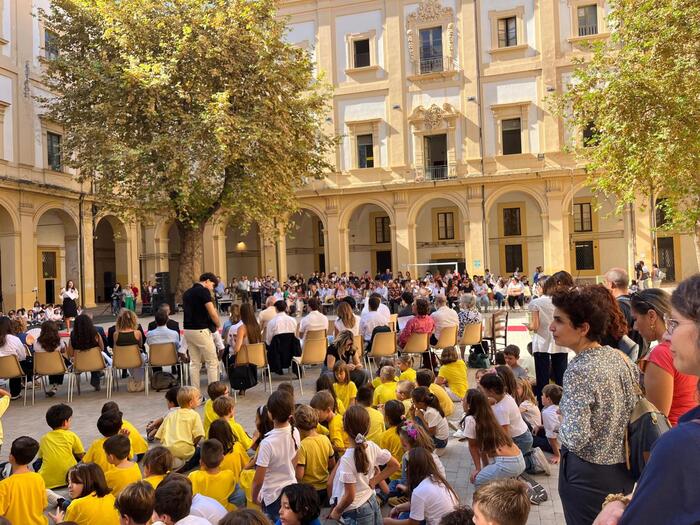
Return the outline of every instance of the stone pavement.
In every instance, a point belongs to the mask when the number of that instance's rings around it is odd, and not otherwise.
[[[0,459],[6,462],[12,440],[22,435],[28,435],[38,439],[49,430],[43,415],[52,403],[66,403],[67,379],[54,398],[46,398],[42,392],[37,392],[35,405],[31,407],[31,398],[25,408],[21,400],[13,401],[2,419],[4,430],[4,443],[0,452]],[[164,414],[167,410],[163,392],[152,391],[148,397],[143,393],[127,393],[125,380],[121,380],[120,391],[114,391],[112,399],[118,403],[126,419],[145,434],[145,426],[147,422]],[[72,405],[74,412],[72,428],[80,437],[86,450],[94,439],[100,437],[95,425],[102,405],[106,400],[106,391],[95,392],[84,379],[82,393],[79,397],[76,392]],[[445,467],[448,481],[453,485],[463,503],[470,504],[475,487],[469,483],[469,476],[473,466],[466,443],[450,439],[445,453],[441,458]],[[532,507],[528,524],[537,525],[564,524],[563,512],[557,491],[557,472],[555,467],[551,476],[536,476],[537,480],[544,486],[549,495],[549,500],[538,507]],[[269,393],[265,393],[262,382],[238,400],[236,418],[251,434],[254,430],[254,419],[255,409],[266,402]],[[291,381],[294,385],[298,402],[308,402],[314,392],[314,384],[319,372],[318,368],[307,369],[303,382],[304,396],[300,393],[298,381],[291,375],[286,378],[273,375],[273,389],[282,381]],[[525,350],[529,338],[528,331],[509,331],[509,343],[519,345],[525,355],[524,365],[534,372],[532,359]],[[517,313],[511,317],[511,325],[526,323],[526,315]],[[462,414],[460,406],[452,417],[456,422]],[[474,385],[474,372],[470,370],[470,386]],[[151,318],[143,318],[139,321],[145,326]],[[202,382],[204,394],[206,378],[203,373]]]

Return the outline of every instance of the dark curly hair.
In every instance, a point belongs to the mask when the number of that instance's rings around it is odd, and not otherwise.
[[[53,321],[44,321],[41,326],[41,331],[37,341],[46,352],[52,352],[56,350],[60,347],[61,341],[58,329],[58,325]]]
[[[71,346],[77,350],[86,350],[97,346],[97,331],[91,318],[85,314],[80,314],[73,320],[73,326],[70,337]]]
[[[566,290],[562,289],[556,290],[551,298],[555,307],[564,312],[569,318],[573,326],[577,328],[581,327],[584,323],[588,323],[589,329],[586,337],[591,341],[600,343],[609,337],[618,340],[627,332],[627,325],[623,314],[612,293],[602,285],[584,285]]]

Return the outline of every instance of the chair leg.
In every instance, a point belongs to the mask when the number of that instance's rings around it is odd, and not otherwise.
[[[145,395],[148,396],[149,394],[149,370],[148,366],[144,366],[144,373],[145,373],[144,377]]]
[[[33,376],[31,381],[32,385],[32,406],[34,406],[35,402],[35,384]],[[43,382],[42,380],[42,384],[43,386]]]
[[[268,379],[270,387],[270,392],[272,392],[272,388],[271,371],[268,363],[267,367],[267,371]]]
[[[26,375],[25,378],[25,391],[23,403],[25,407],[26,405],[28,394],[28,382],[27,384],[28,379]]]

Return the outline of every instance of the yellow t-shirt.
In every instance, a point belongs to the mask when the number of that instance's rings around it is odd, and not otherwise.
[[[157,488],[160,483],[161,483],[165,476],[165,474],[161,474],[163,475],[154,475],[144,478],[144,481],[148,482],[154,489]]]
[[[345,384],[335,382],[333,386],[338,402],[342,402],[345,407],[349,407],[352,399],[356,398],[357,392],[357,388],[354,382],[350,381]]]
[[[91,462],[97,464],[103,470],[104,474],[115,467],[109,463],[108,463],[105,451],[104,452],[103,444],[107,438],[103,437],[96,440],[91,444],[87,452],[83,458],[83,462],[87,463]]]
[[[10,396],[3,396],[0,400],[0,417],[2,417],[6,411],[9,406],[10,402]],[[4,435],[2,424],[0,422],[0,446],[3,443]]]
[[[42,464],[39,473],[43,478],[47,488],[53,488],[67,485],[66,475],[69,469],[74,466],[77,462],[74,455],[85,453],[83,445],[79,437],[73,431],[62,429],[57,429],[49,432],[41,438],[38,457],[42,459]]]
[[[229,495],[233,492],[237,480],[233,472],[229,470],[221,470],[215,474],[211,474],[204,470],[192,471],[188,476],[192,483],[192,488],[193,494],[200,494],[214,499],[224,506],[228,511],[235,510],[236,506],[228,502]]]
[[[409,367],[399,375],[399,381],[406,380],[410,381],[414,383],[416,382],[416,377],[417,373],[414,369]]]
[[[250,438],[243,427],[235,421],[235,418],[230,418],[229,422],[236,440],[244,446],[246,450],[250,449],[252,442],[252,438]],[[205,402],[203,414],[203,426],[205,435],[208,437],[210,427],[212,422],[219,418],[213,408],[213,401],[210,399]]]
[[[213,421],[219,418],[213,408],[213,401],[209,398],[205,403],[203,411],[203,426],[205,434],[208,436],[210,426]]]
[[[412,404],[412,400],[410,399],[405,399],[401,401],[404,404],[405,414],[407,417]]]
[[[304,466],[304,476],[300,482],[311,485],[317,490],[325,489],[329,474],[329,458],[334,457],[334,450],[329,438],[323,435],[317,434],[304,438],[301,442],[297,458],[297,464]]]
[[[457,361],[442,365],[439,370],[438,377],[442,377],[447,381],[447,385],[453,393],[462,398],[464,397],[468,388],[467,368],[465,362],[459,358]]]
[[[450,416],[454,411],[454,404],[447,393],[444,388],[439,385],[432,383],[429,387],[430,392],[434,394],[437,397],[441,407],[446,417]]]
[[[92,493],[84,497],[73,500],[66,511],[64,521],[71,521],[75,522],[79,525],[93,525],[98,523],[101,525],[120,525],[119,513],[115,508],[115,498],[112,494],[108,494],[102,497],[98,497],[93,491]]]
[[[342,416],[345,412],[346,411],[346,407],[342,400],[338,398],[336,399],[337,405],[337,413]]]
[[[121,468],[115,467],[106,472],[105,475],[107,486],[111,489],[115,499],[127,485],[141,480],[142,476],[138,464],[132,463],[128,468]]]
[[[372,382],[373,387],[376,389],[382,382],[380,377],[375,377]],[[394,378],[394,381],[397,382],[400,380],[398,378]]]
[[[48,521],[43,513],[46,506],[48,505],[44,480],[41,475],[34,472],[27,472],[12,475],[0,482],[0,516],[7,518],[12,524],[33,525],[47,525]]]
[[[403,447],[396,427],[388,428],[380,435],[378,445],[382,448],[388,450],[397,461],[401,463],[403,455],[405,451]],[[398,479],[402,476],[400,470],[391,475],[390,479]]]
[[[156,434],[155,438],[159,440],[176,458],[185,460],[191,458],[195,451],[194,439],[205,436],[201,418],[198,413],[191,409],[187,408],[179,408],[168,413]]]
[[[384,417],[382,413],[376,409],[371,407],[365,407],[369,415],[370,419],[370,426],[368,434],[366,437],[367,439],[379,444],[379,437],[385,429]]]
[[[223,470],[228,470],[234,473],[236,480],[238,480],[241,472],[250,460],[245,449],[243,447],[240,442],[235,442],[232,451],[225,455],[220,467]]]
[[[131,456],[136,455],[143,454],[148,451],[148,444],[146,441],[136,428],[131,423],[124,419],[123,421],[122,429],[125,429],[129,431],[129,438],[131,446]]]
[[[373,405],[376,406],[385,404],[388,400],[396,399],[396,382],[390,382],[388,383],[382,383],[375,388],[373,399]]]
[[[342,416],[336,413],[328,424],[327,422],[327,427],[319,423],[317,426],[317,432],[325,436],[328,436],[333,447],[337,452],[341,452],[349,447],[349,437],[343,428]]]

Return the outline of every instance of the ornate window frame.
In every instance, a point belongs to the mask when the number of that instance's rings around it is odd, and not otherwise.
[[[345,35],[346,49],[346,64],[345,73],[350,74],[375,70],[380,69],[377,50],[377,41],[376,30],[372,30],[361,33],[349,33]],[[357,67],[354,62],[354,43],[360,40],[369,40],[370,66]]]
[[[358,121],[350,121],[345,123],[348,128],[348,135],[350,140],[351,156],[351,164],[348,170],[363,170],[361,171],[376,169],[382,166],[382,160],[380,156],[380,137],[379,130],[382,119],[377,118]],[[372,140],[374,164],[373,168],[360,168],[358,163],[357,136],[362,135],[369,135],[372,134]]]
[[[408,78],[413,81],[420,80],[428,80],[436,78],[447,78],[456,74],[455,63],[456,46],[455,41],[455,14],[452,7],[443,7],[438,0],[421,0],[416,10],[408,15],[406,23],[407,43],[413,75]],[[441,26],[443,38],[443,71],[421,74],[420,63],[420,41],[419,37],[420,29]]]
[[[6,110],[10,105],[10,103],[4,101],[0,101],[0,159],[8,159],[5,151],[4,142],[4,128],[5,114]]]
[[[445,102],[441,107],[434,103],[426,109],[424,106],[417,106],[407,120],[413,127],[413,138],[418,140],[414,140],[415,176],[415,182],[423,182],[425,178],[425,157],[423,137],[428,135],[447,134],[448,180],[457,177],[456,144],[456,123],[460,113],[450,104]]]
[[[519,118],[521,123],[521,154],[530,154],[529,128],[528,117],[531,101],[514,102],[490,105],[495,122],[496,136],[496,156],[503,156],[502,127],[502,121],[514,118]]]
[[[524,56],[524,51],[529,47],[526,40],[524,17],[524,7],[523,5],[507,10],[494,10],[488,11],[491,36],[489,53],[495,57],[493,58],[519,56]],[[503,47],[499,47],[498,42],[498,24],[499,20],[512,17],[516,17],[516,35],[517,43],[515,46]]]
[[[571,34],[567,41],[572,44],[584,43],[590,41],[604,39],[609,36],[609,30],[605,15],[605,0],[568,0],[570,15]],[[579,36],[579,29],[577,9],[586,5],[596,5],[597,9],[597,17],[598,33],[593,35]]]

